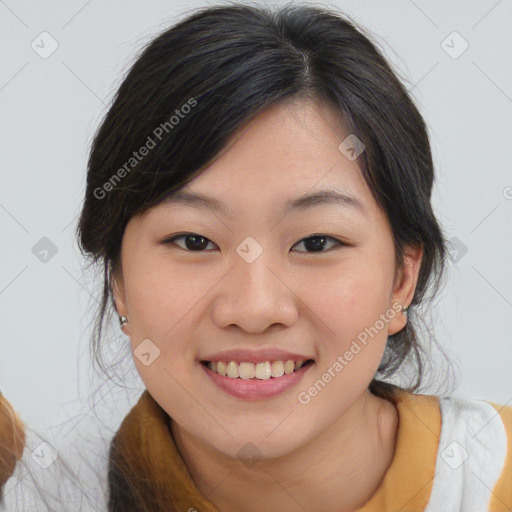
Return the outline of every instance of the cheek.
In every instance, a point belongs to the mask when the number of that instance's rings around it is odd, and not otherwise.
[[[198,322],[193,310],[202,306],[200,300],[211,286],[206,280],[197,279],[197,274],[172,264],[167,261],[146,258],[133,261],[133,266],[129,269],[125,280],[131,318],[130,322],[132,329],[130,338],[134,361],[138,372],[147,389],[156,396],[179,396],[182,390],[178,383],[187,382],[188,363],[195,357],[194,349],[187,341]],[[145,364],[144,359],[137,356],[142,353],[150,353],[150,364]]]
[[[324,280],[315,292],[309,292],[308,304],[313,312],[317,314],[326,327],[325,333],[332,343],[326,343],[325,347],[328,352],[328,360],[333,360],[350,348],[354,340],[359,340],[359,345],[365,348],[358,353],[357,359],[363,364],[370,364],[375,358],[379,360],[387,339],[387,323],[383,325],[379,315],[386,313],[389,307],[389,296],[391,284],[390,268],[386,268],[386,264],[374,267],[364,263],[363,258],[345,264],[343,269],[329,274],[330,278]],[[372,328],[377,325],[377,332]]]
[[[213,286],[221,279],[224,271],[205,271],[205,263],[191,264],[179,264],[159,255],[151,258],[133,257],[126,265],[126,275],[125,280],[130,313],[131,335],[131,345],[137,369],[148,389],[158,389],[164,381],[168,391],[177,383],[168,374],[175,376],[181,382],[187,381],[190,364],[195,361],[198,348],[189,341],[191,336],[197,329],[201,316],[205,315],[205,308]],[[157,347],[158,358],[147,367],[137,359],[137,349],[142,341],[148,339]]]
[[[163,341],[171,334],[169,330],[174,330],[173,326],[182,320],[194,306],[198,306],[201,298],[205,296],[212,285],[213,275],[202,270],[198,279],[198,266],[172,263],[163,256],[145,257],[139,255],[127,263],[126,286],[129,308],[135,324]]]

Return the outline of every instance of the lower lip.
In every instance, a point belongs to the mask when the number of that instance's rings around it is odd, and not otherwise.
[[[213,383],[225,392],[235,397],[250,400],[268,399],[276,396],[291,388],[297,384],[314,363],[309,363],[290,374],[285,374],[281,377],[266,379],[252,379],[232,378],[221,375],[209,369],[206,365],[199,363]]]

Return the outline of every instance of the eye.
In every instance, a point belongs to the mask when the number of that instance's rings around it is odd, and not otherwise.
[[[199,234],[191,233],[186,233],[168,239],[163,242],[165,244],[173,243],[186,250],[194,252],[205,252],[204,250],[208,245],[208,243],[215,244],[205,237]],[[297,251],[300,252],[325,252],[325,246],[328,241],[335,244],[331,248],[347,245],[339,240],[322,234],[315,234],[301,240],[295,245],[303,244],[307,251]],[[176,243],[177,240],[184,240],[184,247]]]
[[[325,247],[326,241],[334,242],[334,247],[342,246],[346,244],[332,237],[327,236],[322,234],[315,234],[301,240],[297,245],[302,244],[307,248],[313,250],[309,251],[304,252],[326,252],[321,249]],[[305,251],[297,251],[299,252],[303,252]]]
[[[185,247],[182,247],[183,249],[195,252],[204,252],[203,250],[208,244],[208,242],[214,244],[208,239],[201,235],[193,233],[188,233],[173,237],[164,241],[164,243],[175,243],[176,240],[183,239],[185,240]]]

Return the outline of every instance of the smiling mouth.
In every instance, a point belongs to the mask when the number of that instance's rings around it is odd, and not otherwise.
[[[265,380],[278,378],[288,374],[294,373],[302,368],[314,363],[313,359],[301,361],[295,361],[291,360],[283,361],[266,361],[258,363],[227,361],[201,361],[201,363],[213,372],[225,377],[233,379],[254,379]]]

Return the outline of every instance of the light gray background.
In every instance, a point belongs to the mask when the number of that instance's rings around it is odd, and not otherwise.
[[[131,392],[119,393],[110,383],[104,384],[92,374],[88,347],[93,313],[102,283],[86,274],[73,235],[84,192],[87,154],[94,131],[107,110],[115,90],[141,46],[166,27],[206,3],[187,1],[5,1],[0,1],[0,163],[0,257],[0,387],[30,428],[50,437],[59,423],[59,440],[64,447],[98,424],[91,409],[95,403],[109,411],[102,420],[108,439],[144,387],[137,378],[130,380]],[[441,223],[459,251],[452,254],[457,261],[449,264],[449,281],[441,293],[437,308],[436,336],[460,369],[457,394],[510,405],[512,401],[512,96],[512,6],[511,0],[467,1],[332,1],[375,35],[374,39],[399,71],[411,84],[409,88],[428,124],[437,174],[434,204]],[[31,251],[43,236],[49,238],[58,250],[45,264]],[[44,59],[30,45],[50,47],[50,38],[39,34],[47,31],[58,44],[57,51]],[[114,326],[114,338],[125,347],[128,339]],[[454,30],[470,45],[461,55],[454,58],[462,46]]]

